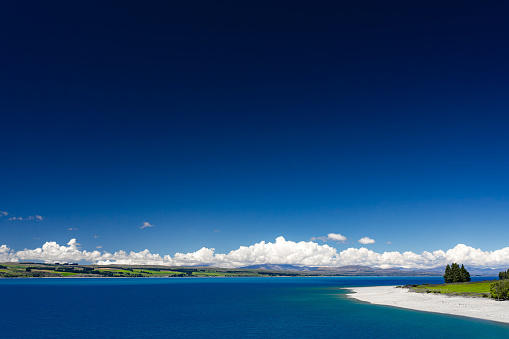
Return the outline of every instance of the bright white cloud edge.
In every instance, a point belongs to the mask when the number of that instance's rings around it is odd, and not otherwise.
[[[196,252],[188,253],[175,253],[174,256],[152,253],[147,249],[140,252],[132,252],[120,251],[113,253],[81,250],[75,238],[71,239],[65,247],[53,242],[47,242],[40,248],[15,251],[4,245],[0,245],[0,262],[16,262],[20,260],[39,260],[47,262],[74,262],[85,261],[97,264],[173,265],[210,265],[220,267],[239,267],[258,264],[286,264],[327,267],[334,267],[346,265],[362,265],[385,268],[397,267],[412,268],[432,268],[445,265],[452,262],[458,262],[468,265],[496,268],[509,265],[509,247],[493,251],[484,251],[463,244],[459,244],[453,248],[446,251],[440,250],[418,254],[409,251],[405,252],[391,252],[377,253],[366,248],[349,248],[340,252],[326,244],[320,245],[311,241],[292,242],[286,240],[282,237],[278,237],[274,243],[263,241],[250,246],[242,246],[226,254],[216,253],[214,248],[202,248]]]

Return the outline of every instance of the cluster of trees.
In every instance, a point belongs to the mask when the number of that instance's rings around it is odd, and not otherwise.
[[[457,263],[452,263],[451,265],[447,265],[445,269],[445,273],[443,277],[444,277],[445,283],[470,282],[471,278],[469,272],[465,269],[463,263],[460,268]]]
[[[491,283],[490,289],[491,297],[498,300],[504,300],[509,298],[509,281],[507,281],[501,280],[503,281],[498,281],[492,284]]]
[[[508,270],[504,272],[505,271],[499,272],[499,280],[509,279],[509,268]]]

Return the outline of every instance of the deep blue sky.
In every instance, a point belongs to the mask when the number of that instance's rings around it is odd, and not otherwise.
[[[338,232],[349,238],[347,244],[330,244],[339,250],[361,246],[356,240],[367,235],[377,241],[368,247],[377,251],[415,251],[447,249],[459,243],[490,250],[507,246],[509,235],[509,99],[509,28],[507,24],[508,2],[400,2],[370,1],[301,3],[293,1],[197,1],[190,3],[115,1],[4,1],[0,1],[0,90],[1,210],[17,217],[43,215],[44,221],[0,219],[0,243],[15,249],[32,248],[51,240],[63,244],[75,236],[86,250],[101,245],[105,251],[149,249],[163,254],[194,251],[206,245],[222,253],[263,240],[272,241],[279,235],[295,242]],[[139,229],[145,220],[155,225],[151,228]]]

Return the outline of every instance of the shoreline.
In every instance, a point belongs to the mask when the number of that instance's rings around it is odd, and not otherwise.
[[[509,324],[509,302],[505,301],[498,301],[486,298],[471,298],[456,296],[449,296],[431,293],[414,293],[405,288],[397,288],[394,286],[373,286],[369,287],[364,287],[346,288],[353,293],[348,293],[347,297],[372,304],[389,306],[420,311],[466,317],[492,321]]]

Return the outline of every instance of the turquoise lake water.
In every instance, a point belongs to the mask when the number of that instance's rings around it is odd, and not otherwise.
[[[509,325],[459,317],[414,311],[369,304],[346,298],[347,288],[357,286],[398,285],[412,283],[442,283],[441,277],[300,277],[294,278],[107,278],[0,279],[0,338],[132,338],[136,337],[155,338],[382,338],[509,338]]]

